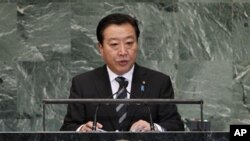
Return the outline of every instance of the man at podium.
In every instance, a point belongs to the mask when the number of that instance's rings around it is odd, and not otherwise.
[[[88,72],[75,76],[72,80],[72,84],[69,98],[74,99],[74,98],[81,99],[89,98],[94,99],[94,98],[115,99],[125,98],[126,99],[134,99],[138,98],[143,99],[170,99],[174,98],[174,93],[170,77],[164,74],[141,66],[136,63],[136,59],[139,46],[138,45],[138,40],[140,33],[137,20],[129,15],[125,14],[115,13],[102,18],[97,27],[96,32],[98,42],[98,46],[101,56],[105,63],[105,65]],[[146,132],[152,130],[151,126],[153,123],[153,130],[158,131],[171,131],[184,130],[183,123],[177,109],[176,105],[172,104],[150,104],[147,106],[143,105],[123,104],[105,104],[99,105],[95,103],[91,104],[77,104],[68,104],[67,112],[62,126],[60,130],[65,131],[73,131],[88,132],[93,130],[93,120],[96,115],[97,118],[96,129],[100,131],[125,131]],[[98,106],[98,112],[95,112],[97,107]]]

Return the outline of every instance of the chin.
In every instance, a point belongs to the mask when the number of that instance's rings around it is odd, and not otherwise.
[[[124,74],[127,73],[129,70],[130,69],[125,69],[127,70],[121,71],[123,75]]]
[[[118,69],[117,72],[118,75],[122,75],[128,72],[130,70],[128,69]]]

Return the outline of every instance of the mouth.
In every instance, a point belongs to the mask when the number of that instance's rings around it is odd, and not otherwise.
[[[128,64],[129,61],[127,60],[120,60],[122,61],[118,61],[118,63],[120,66],[124,66]]]

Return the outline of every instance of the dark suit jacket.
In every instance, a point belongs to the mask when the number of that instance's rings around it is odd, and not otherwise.
[[[146,98],[150,99],[157,98],[161,98],[165,99],[174,98],[174,94],[170,78],[166,75],[140,66],[136,64],[134,70],[132,82],[131,93],[130,98]],[[72,84],[69,98],[109,98],[113,98],[112,94],[111,85],[109,79],[108,73],[105,64],[104,66],[88,72],[81,74],[77,76],[72,79]],[[184,130],[183,123],[177,110],[176,105],[167,104],[161,105],[163,104],[151,104],[150,109],[152,114],[153,122],[158,124],[164,128],[168,131],[177,130]],[[60,130],[65,130],[74,131],[81,125],[89,121],[93,121],[93,119],[96,107],[98,104],[94,103],[92,104],[69,104],[67,109],[67,113],[65,117],[64,122]],[[101,105],[98,110],[97,121],[103,125],[103,129],[108,131],[112,131],[119,130],[118,120],[115,109],[115,104],[108,105]],[[140,119],[145,120],[149,122],[149,116],[148,111],[146,106],[128,105],[128,111],[126,121],[125,130],[129,130],[132,124]],[[141,92],[141,87],[144,80],[145,84],[145,90]]]

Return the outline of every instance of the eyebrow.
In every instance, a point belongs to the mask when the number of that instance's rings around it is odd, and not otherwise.
[[[123,40],[126,39],[135,39],[134,36],[128,36],[123,39]],[[116,40],[120,40],[117,38],[112,38],[108,39],[108,41]]]

